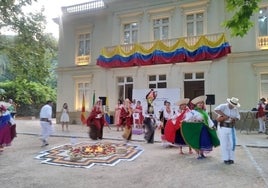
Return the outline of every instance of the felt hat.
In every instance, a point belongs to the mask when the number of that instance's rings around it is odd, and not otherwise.
[[[131,104],[131,101],[127,98],[126,97],[125,102],[126,102],[130,104]]]
[[[231,98],[227,98],[227,102],[233,106],[236,107],[240,107],[240,104],[238,103],[239,99],[237,98],[233,97]]]
[[[207,98],[207,96],[199,96],[195,98],[190,102],[195,105],[200,102],[205,102]]]
[[[187,104],[189,103],[190,99],[189,98],[185,98],[180,100],[175,104],[179,106],[181,105],[184,104],[188,105]]]

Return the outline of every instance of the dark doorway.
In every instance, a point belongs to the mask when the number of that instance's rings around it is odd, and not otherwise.
[[[206,94],[205,93],[204,88],[204,81],[185,81],[184,84],[184,96],[185,98],[189,98],[191,100],[196,97],[202,95]]]

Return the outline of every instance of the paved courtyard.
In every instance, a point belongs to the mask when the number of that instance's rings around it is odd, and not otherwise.
[[[41,143],[39,139],[40,127],[38,120],[21,120],[17,120],[17,130],[18,134],[10,147],[5,148],[4,152],[0,156],[0,179],[1,187],[6,188],[12,187],[25,188],[51,188],[62,187],[66,188],[73,187],[91,187],[95,188],[111,187],[119,188],[127,187],[131,188],[148,187],[148,188],[155,187],[159,188],[166,187],[174,188],[181,187],[191,188],[212,187],[238,187],[249,188],[256,187],[260,188],[264,187],[268,187],[268,165],[267,161],[268,151],[268,136],[263,134],[257,134],[256,130],[248,133],[237,131],[238,137],[235,165],[226,165],[221,161],[220,154],[220,148],[216,148],[210,153],[206,159],[201,160],[197,160],[194,154],[179,155],[177,147],[163,148],[160,141],[160,134],[157,130],[155,137],[156,142],[153,144],[148,144],[144,142],[143,135],[133,135],[133,140],[131,144],[138,145],[144,150],[139,156],[132,161],[122,161],[114,166],[104,166],[96,165],[88,169],[82,168],[75,168],[44,164],[35,158],[44,148],[40,147]],[[77,143],[87,141],[94,143],[88,138],[87,127],[80,125],[70,125],[70,132],[61,132],[61,125],[55,125],[55,131],[49,140],[50,145],[45,149],[50,149],[71,142],[74,136]],[[105,126],[104,133],[104,138],[103,142],[110,142],[119,143],[123,142],[121,138],[122,132],[117,132],[115,127],[111,126],[111,129]]]

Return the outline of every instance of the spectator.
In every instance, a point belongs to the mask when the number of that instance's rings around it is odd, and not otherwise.
[[[265,98],[261,98],[259,101],[259,104],[258,102],[256,109],[257,107],[257,111],[256,118],[258,119],[259,125],[259,129],[258,133],[265,133],[266,129],[265,124],[266,117],[265,112],[266,112],[265,108],[265,104],[266,100]]]
[[[62,131],[64,131],[64,124],[65,126],[67,131],[69,131],[68,127],[70,119],[69,118],[69,113],[68,104],[66,103],[64,103],[62,108],[60,121],[62,126]]]
[[[122,102],[119,98],[115,107],[114,123],[116,125],[117,129],[118,132],[120,127],[121,127],[122,132],[123,130],[123,128],[120,124],[120,115],[122,107],[123,107]]]

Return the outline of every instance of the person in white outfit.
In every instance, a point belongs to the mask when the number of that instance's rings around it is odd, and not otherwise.
[[[62,131],[64,131],[64,124],[65,126],[67,131],[68,131],[68,127],[70,119],[69,117],[69,113],[68,104],[66,103],[64,103],[62,109],[61,117],[60,120],[62,127]]]
[[[43,147],[49,145],[47,141],[48,139],[48,138],[52,132],[52,110],[53,102],[51,101],[47,101],[47,103],[41,108],[40,112],[40,116],[41,134],[42,143],[41,147]]]
[[[218,115],[217,121],[219,122],[218,131],[220,141],[221,151],[222,160],[224,161],[224,164],[233,164],[234,162],[235,156],[236,136],[235,128],[235,124],[240,118],[240,114],[238,109],[240,106],[239,102],[238,104],[239,99],[234,97],[230,98],[227,98],[227,103],[221,104],[214,109],[215,111]]]

